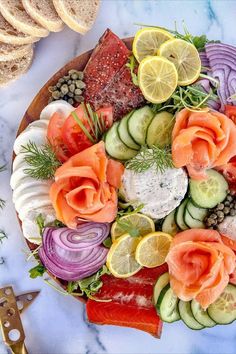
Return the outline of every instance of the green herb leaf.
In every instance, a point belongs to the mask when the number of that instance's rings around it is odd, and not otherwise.
[[[8,237],[4,230],[0,230],[0,243],[2,244],[4,239],[7,239]]]
[[[0,209],[3,209],[5,207],[6,203],[6,201],[0,198]]]
[[[117,222],[120,227],[121,227],[124,232],[129,233],[130,236],[134,237],[138,237],[140,236],[140,232],[139,229],[132,224],[131,221],[127,220],[118,220]]]
[[[173,167],[173,163],[170,148],[166,147],[164,148],[160,148],[156,146],[152,146],[151,148],[146,147],[148,146],[143,146],[138,154],[133,158],[126,163],[126,167],[138,173],[140,173],[144,172],[149,169],[153,166],[155,166],[157,171],[160,171],[162,174],[167,168],[171,168]]]
[[[46,270],[46,269],[42,264],[38,264],[38,265],[29,270],[30,276],[30,278],[34,278],[33,279],[38,277],[42,277]]]
[[[40,147],[38,147],[34,142],[29,142],[26,146],[22,146],[25,155],[24,159],[29,166],[29,168],[25,169],[24,172],[31,177],[37,179],[53,179],[56,169],[62,164],[58,160],[55,153],[53,148],[50,144],[46,144]]]
[[[38,226],[40,235],[42,236],[44,228],[45,228],[45,221],[42,215],[43,214],[39,214],[36,219],[36,222]]]
[[[126,65],[126,67],[130,68],[131,75],[133,83],[135,86],[139,86],[138,80],[138,76],[137,75],[134,71],[138,64],[134,56],[133,55],[129,57],[129,61]]]
[[[7,164],[3,164],[5,165],[0,166],[0,173],[6,171]]]
[[[145,204],[141,203],[143,204],[138,205],[135,209],[133,206],[129,206],[126,210],[119,210],[117,214],[116,221],[119,221],[122,216],[125,216],[134,214],[140,212],[143,208]]]
[[[111,237],[107,237],[103,242],[103,244],[106,248],[110,248],[112,244],[112,240]]]

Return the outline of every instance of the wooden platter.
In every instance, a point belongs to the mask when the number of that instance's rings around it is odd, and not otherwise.
[[[90,50],[80,55],[73,59],[64,66],[51,77],[47,82],[40,90],[35,97],[26,111],[22,119],[17,132],[17,136],[23,131],[24,131],[29,124],[34,121],[39,119],[40,114],[43,109],[48,103],[49,97],[50,99],[50,94],[48,90],[49,86],[55,85],[59,79],[61,77],[67,74],[69,70],[74,69],[81,71],[83,71],[90,57],[93,50]],[[48,272],[49,276],[55,280],[62,288],[66,289],[66,282],[61,281]],[[132,47],[133,37],[123,39],[124,42],[131,51]],[[30,250],[33,250],[38,246],[33,244],[26,240],[27,243]],[[76,298],[81,301],[85,302],[87,299],[76,296]],[[21,224],[21,222],[18,217],[19,224]],[[15,156],[13,155],[13,161]]]

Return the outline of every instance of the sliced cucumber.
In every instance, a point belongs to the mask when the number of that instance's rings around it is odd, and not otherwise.
[[[187,203],[187,205],[186,207],[189,213],[192,217],[193,218],[200,221],[203,221],[207,215],[208,210],[203,208],[200,208],[194,205],[191,200]]]
[[[174,293],[169,284],[161,291],[161,292],[158,298],[157,304],[157,308],[159,308],[159,314],[161,318],[164,322],[168,322],[171,323],[179,320],[180,318],[179,312],[178,309],[178,301],[179,301],[177,297]]]
[[[203,180],[195,180],[191,179],[189,184],[190,188],[190,194],[194,204],[202,208],[213,208],[219,203],[223,201],[227,195],[228,185],[224,177],[219,173],[212,169],[206,172],[209,179]]]
[[[194,330],[199,330],[204,328],[204,326],[199,323],[194,317],[192,312],[191,307],[190,301],[185,302],[185,301],[180,300],[178,304],[179,312],[181,318],[186,325],[190,328]]]
[[[204,311],[201,306],[196,300],[192,300],[191,303],[191,307],[192,313],[195,319],[202,325],[206,327],[214,327],[216,324],[209,316],[207,312],[208,311]]]
[[[158,278],[154,287],[153,296],[153,300],[155,307],[157,304],[157,302],[160,294],[164,287],[169,284],[169,273],[167,272],[165,273],[164,273]]]
[[[145,145],[146,141],[146,139],[147,129],[154,115],[154,114],[150,107],[149,106],[145,106],[135,111],[128,120],[128,131],[134,140],[138,145]]]
[[[185,224],[184,217],[184,213],[186,205],[188,202],[188,201],[186,198],[180,205],[177,209],[175,213],[175,219],[176,223],[181,230],[187,230],[188,228],[189,227]]]
[[[203,229],[205,228],[205,224],[203,222],[193,218],[189,212],[187,208],[187,206],[186,205],[184,212],[184,221],[187,226],[191,229]]]
[[[136,150],[131,149],[124,144],[119,137],[117,129],[119,123],[115,122],[112,126],[107,133],[105,137],[105,145],[107,153],[112,157],[119,160],[128,160],[132,158],[137,154]]]
[[[210,318],[218,324],[229,324],[236,320],[236,286],[229,283],[223,292],[215,302],[208,307],[207,311]]]
[[[118,130],[119,136],[123,143],[130,148],[135,150],[139,150],[140,148],[141,147],[137,144],[135,142],[130,134],[129,135],[128,128],[128,120],[132,114],[134,112],[131,112],[121,119],[120,123],[119,121]]]
[[[152,120],[148,128],[146,142],[149,147],[153,146],[153,145],[161,147],[168,145],[171,143],[171,135],[173,128],[175,120],[174,121],[174,117],[171,113],[164,111],[163,112],[157,113]]]
[[[174,209],[171,213],[166,216],[162,225],[162,231],[169,234],[173,236],[178,232],[178,226],[176,225],[175,218],[175,211]]]

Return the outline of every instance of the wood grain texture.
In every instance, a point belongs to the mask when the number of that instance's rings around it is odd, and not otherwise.
[[[93,50],[90,50],[77,57],[73,59],[69,62],[51,77],[47,82],[40,90],[35,97],[26,111],[22,119],[17,132],[17,136],[23,131],[24,131],[29,124],[34,121],[39,119],[40,114],[43,109],[48,103],[50,97],[50,93],[48,90],[49,86],[55,85],[60,78],[68,73],[69,70],[74,69],[81,71],[83,71],[90,57]],[[52,278],[64,289],[66,288],[66,282],[58,279],[48,272],[49,276]],[[131,38],[122,39],[130,50],[132,47],[133,37]],[[27,240],[26,241],[30,250],[33,250],[37,248],[37,246]],[[84,298],[74,296],[80,301],[84,302],[87,300]],[[15,157],[13,153],[13,161]],[[21,223],[18,217],[19,224]]]

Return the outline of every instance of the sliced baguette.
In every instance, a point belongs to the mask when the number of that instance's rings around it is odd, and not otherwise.
[[[32,45],[30,44],[22,45],[22,46],[3,43],[0,42],[0,61],[5,61],[14,60],[22,57],[28,54],[32,48]]]
[[[0,13],[0,42],[16,45],[21,45],[33,43],[39,40],[40,38],[31,36],[16,30],[15,28],[10,25]]]
[[[89,30],[90,30],[96,18],[100,2],[100,0],[53,0],[54,6],[58,14],[65,23],[73,30],[82,34],[84,34]]]
[[[28,15],[23,6],[21,1],[19,0],[0,0],[0,11],[2,15],[12,26],[18,30],[31,36],[38,37],[45,37],[49,34],[48,30],[44,28],[37,23]]]
[[[28,53],[28,54],[22,57],[15,60],[10,61],[0,62],[0,87],[6,85],[12,81],[17,79],[20,76],[26,72],[29,68],[32,62],[33,56],[33,49],[31,49]]]
[[[22,0],[22,3],[27,13],[38,23],[48,30],[53,32],[57,32],[62,30],[64,26],[64,24],[60,17],[58,15],[55,9],[51,0]]]

